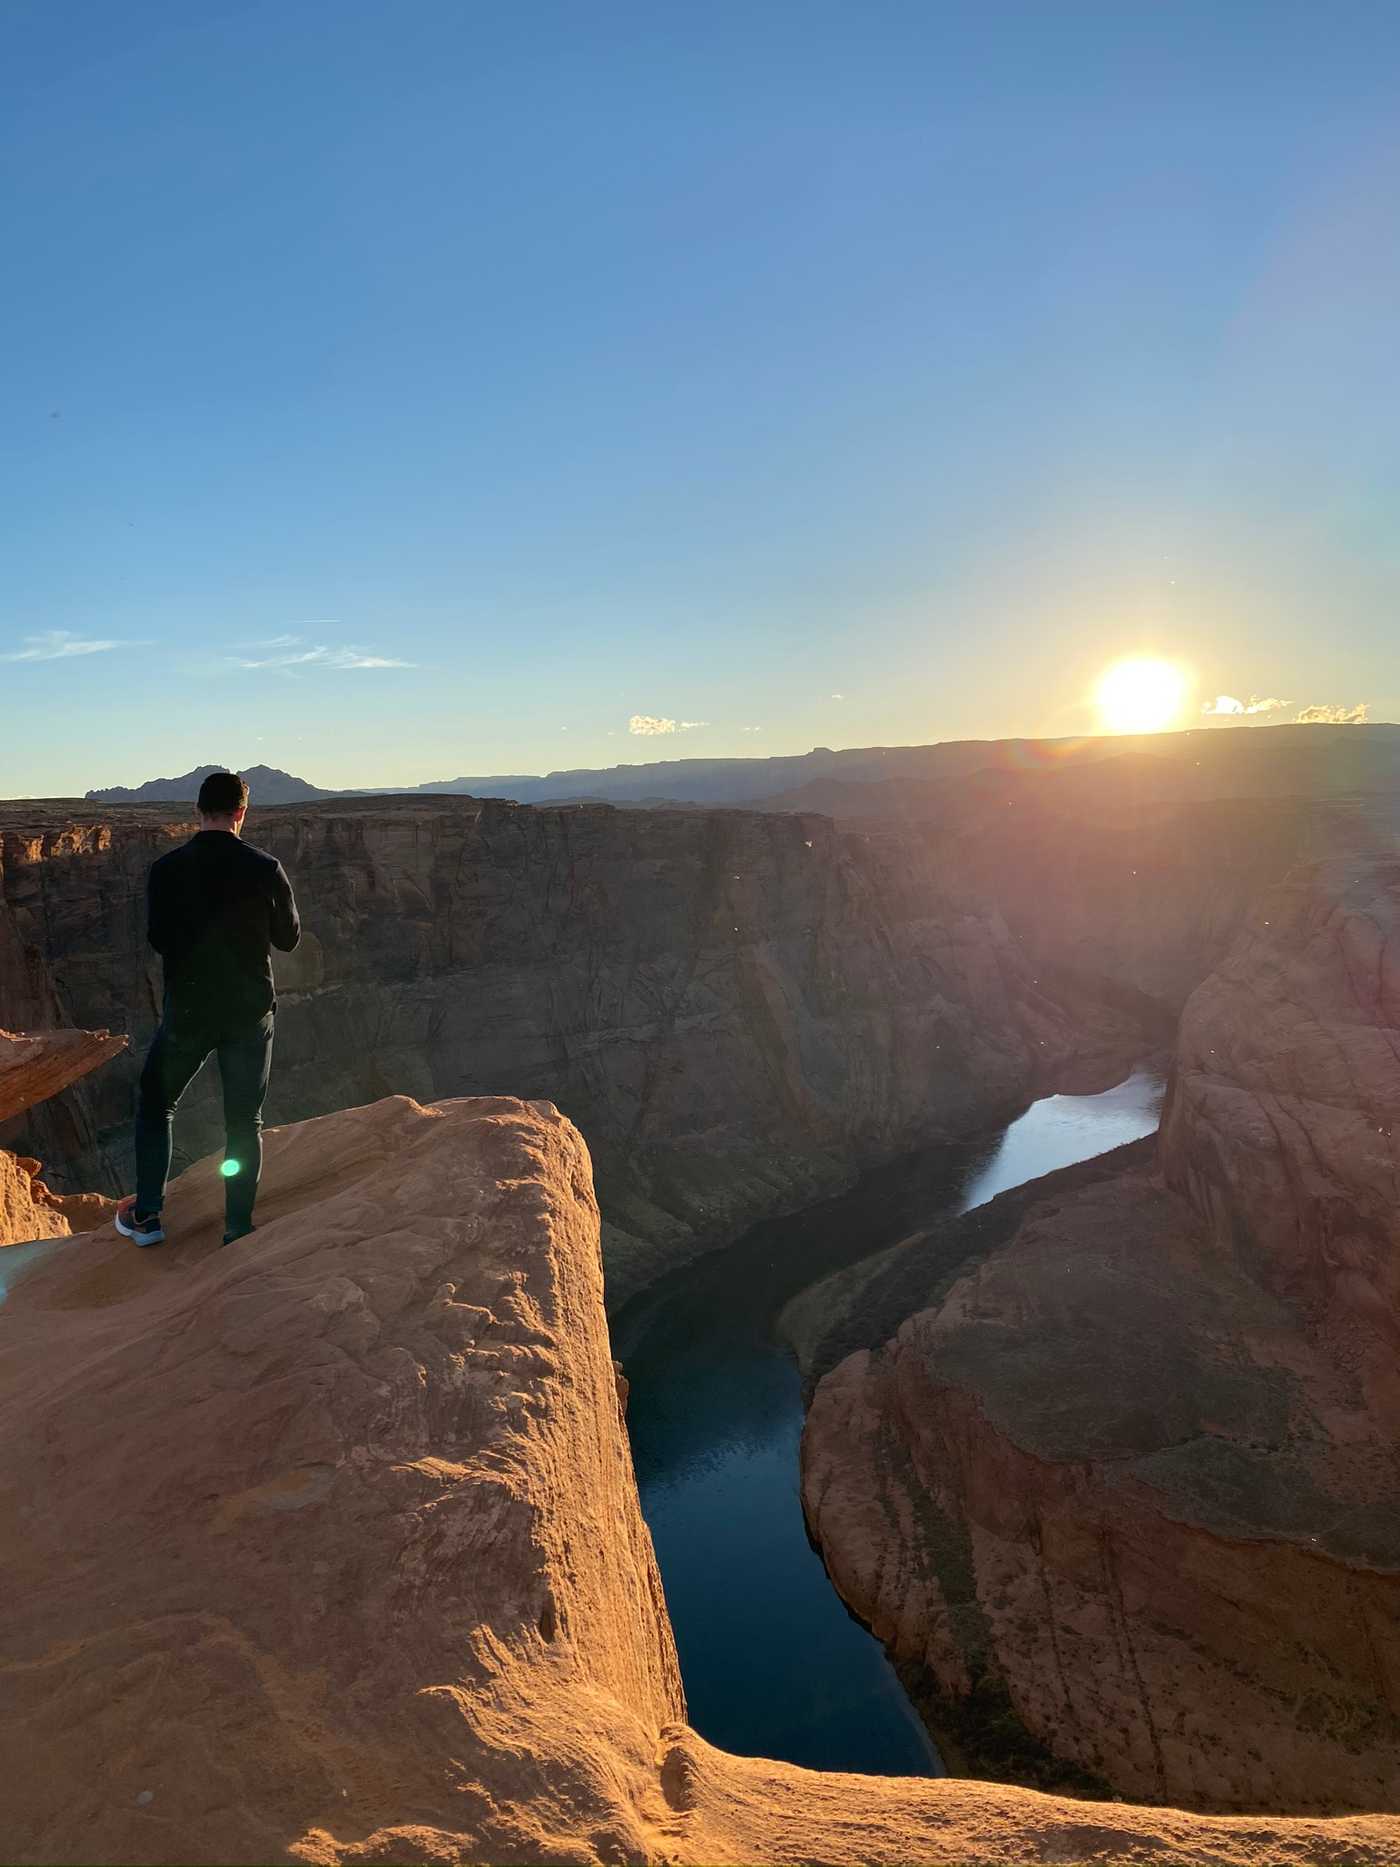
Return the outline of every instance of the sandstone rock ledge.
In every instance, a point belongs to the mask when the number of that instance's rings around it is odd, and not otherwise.
[[[1060,1799],[969,1782],[844,1777],[720,1754],[689,1731],[662,1592],[638,1505],[604,1319],[596,1205],[583,1141],[551,1105],[498,1098],[419,1104],[398,1097],[270,1133],[258,1234],[236,1249],[218,1247],[220,1187],[210,1160],[180,1178],[167,1209],[171,1243],[143,1253],[107,1231],[0,1253],[10,1288],[0,1316],[0,1545],[8,1592],[0,1639],[0,1856],[11,1862],[989,1862],[1118,1859],[1206,1862],[1375,1862],[1400,1857],[1394,1821],[1230,1819]]]

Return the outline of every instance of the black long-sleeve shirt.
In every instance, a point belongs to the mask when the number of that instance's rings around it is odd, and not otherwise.
[[[259,1022],[276,1004],[269,947],[291,952],[300,939],[299,917],[288,877],[277,859],[227,831],[204,830],[153,864],[148,877],[148,938],[163,958],[166,1012],[215,1036]]]

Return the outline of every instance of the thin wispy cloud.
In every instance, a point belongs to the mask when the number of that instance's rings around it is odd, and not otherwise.
[[[833,692],[830,696],[831,699],[839,702],[844,701],[845,697],[843,693]]]
[[[120,648],[145,645],[143,643],[110,638],[93,638],[81,637],[67,631],[53,630],[22,638],[25,645],[21,649],[0,655],[0,661],[15,662],[49,661],[109,652]]]
[[[334,648],[325,645],[297,646],[299,638],[285,637],[263,645],[276,648],[276,652],[267,655],[226,657],[235,666],[245,670],[316,668],[340,670],[412,668],[418,665],[400,658],[377,655],[356,647]]]
[[[1359,724],[1367,721],[1369,713],[1369,703],[1359,703],[1350,708],[1330,705],[1313,705],[1305,708],[1297,714],[1297,723]]]

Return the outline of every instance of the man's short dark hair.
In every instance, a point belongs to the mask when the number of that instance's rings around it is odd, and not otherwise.
[[[240,774],[229,771],[218,771],[209,774],[202,782],[198,796],[197,807],[200,813],[213,816],[233,815],[246,805],[249,793],[247,784]]]

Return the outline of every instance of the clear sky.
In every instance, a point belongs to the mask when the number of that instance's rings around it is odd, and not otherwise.
[[[1184,724],[1217,694],[1399,715],[1400,5],[1349,0],[1028,0],[534,4],[517,0],[10,0],[0,7],[0,230],[6,277],[0,357],[0,794],[65,793],[217,763],[274,763],[331,786],[639,760],[1088,729],[1095,675],[1120,654],[1154,653],[1185,665]]]

